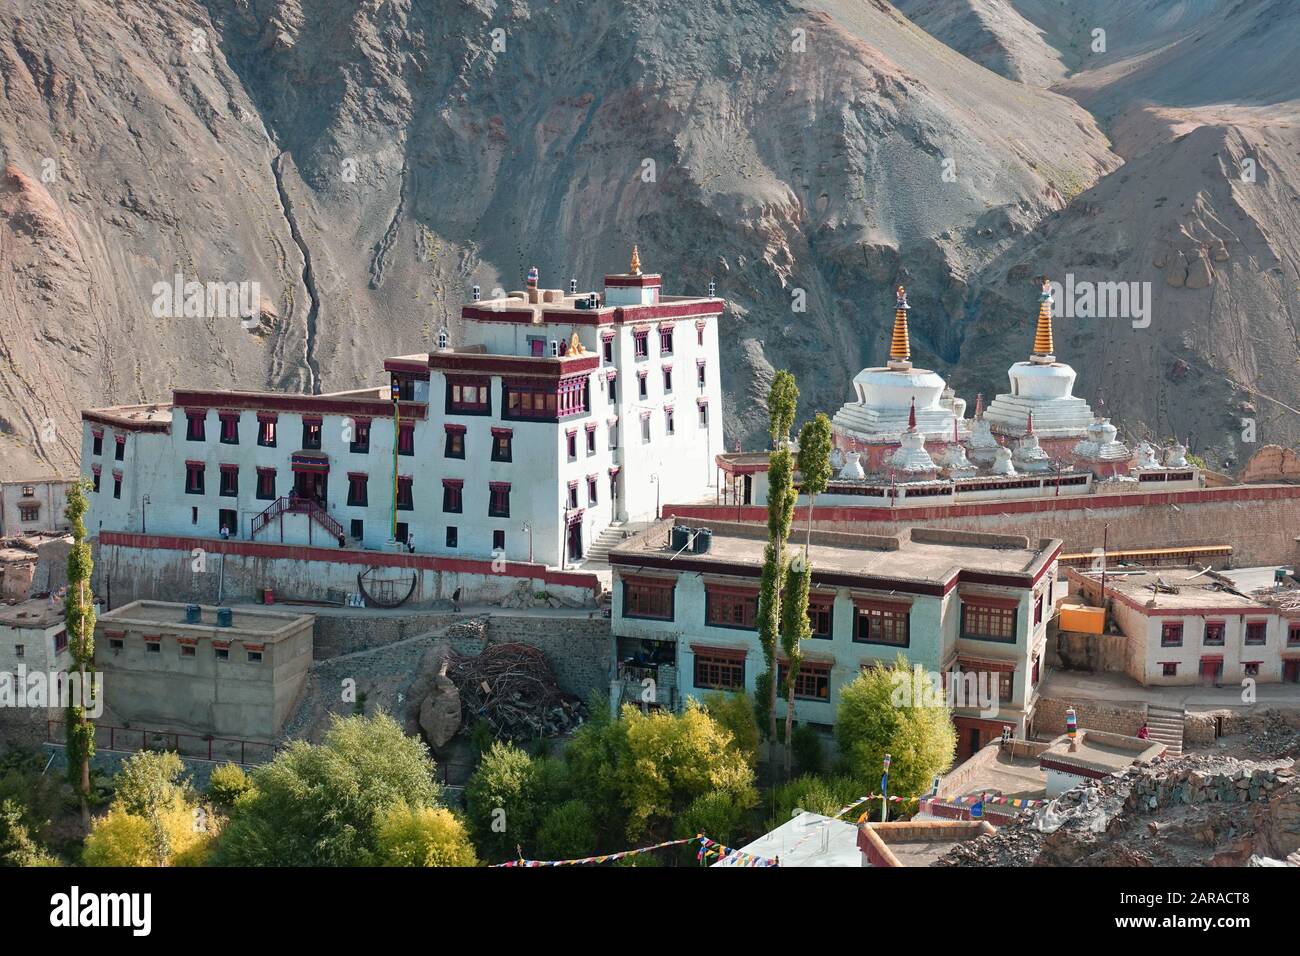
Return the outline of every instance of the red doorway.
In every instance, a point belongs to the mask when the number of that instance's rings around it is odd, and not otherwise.
[[[1202,682],[1207,685],[1216,685],[1221,682],[1223,671],[1223,659],[1219,657],[1208,657],[1200,659],[1200,674]]]

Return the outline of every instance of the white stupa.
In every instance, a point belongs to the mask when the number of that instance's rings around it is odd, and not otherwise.
[[[938,462],[939,466],[945,477],[952,479],[975,477],[978,473],[978,468],[969,461],[964,447],[960,442],[955,425],[952,442],[943,452]]]
[[[1050,457],[1040,446],[1038,437],[1034,432],[1033,414],[1030,412],[1024,436],[1020,439],[1012,456],[1014,464],[1019,472],[1034,473],[1039,473],[1052,470],[1052,463]]]
[[[842,466],[837,473],[837,477],[842,479],[857,480],[865,478],[865,472],[860,461],[860,453],[856,452],[849,452],[844,455],[844,461]]]
[[[1009,370],[1011,392],[998,395],[984,413],[994,432],[1015,437],[1024,436],[1031,414],[1041,438],[1084,437],[1094,417],[1086,401],[1071,394],[1077,374],[1068,364],[1057,362],[1054,354],[1051,313],[1053,300],[1049,282],[1044,280],[1040,297],[1040,306],[1033,353],[1028,361],[1015,363]]]
[[[994,462],[997,451],[1001,446],[991,430],[990,424],[983,414],[982,394],[977,396],[975,418],[972,426],[970,439],[968,443],[968,457],[977,466],[989,468]]]
[[[926,438],[941,440],[951,434],[955,421],[959,426],[965,403],[954,397],[942,377],[933,371],[912,367],[907,315],[910,309],[902,285],[897,291],[896,311],[889,362],[883,367],[863,369],[853,380],[855,398],[841,407],[833,417],[833,425],[841,432],[863,441],[898,441],[908,427],[909,413],[914,407],[917,426]]]
[[[1129,461],[1133,454],[1124,443],[1117,441],[1117,429],[1107,418],[1098,418],[1089,426],[1086,438],[1074,446],[1073,453],[1076,457],[1085,461],[1107,464],[1116,464]]]
[[[995,452],[993,464],[990,469],[990,474],[1001,476],[1012,476],[1017,474],[1016,470],[1012,462],[1012,451],[1004,446],[999,446]]]
[[[937,470],[935,463],[925,447],[925,436],[918,427],[916,409],[912,406],[909,414],[908,427],[901,437],[900,446],[888,460],[889,468],[904,480],[920,480],[934,478]]]

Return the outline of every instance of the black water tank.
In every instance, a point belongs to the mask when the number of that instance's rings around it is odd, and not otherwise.
[[[201,623],[201,607],[197,604],[187,604],[186,608],[185,623],[190,624],[197,624]]]
[[[695,530],[694,547],[694,553],[699,554],[704,554],[708,553],[711,547],[711,532],[709,529],[701,528]]]
[[[217,608],[217,618],[216,622],[218,627],[231,627],[233,622],[233,613],[231,608],[225,607]]]
[[[671,530],[670,541],[671,549],[675,551],[682,551],[688,547],[690,542],[691,529],[682,526],[674,525]]]

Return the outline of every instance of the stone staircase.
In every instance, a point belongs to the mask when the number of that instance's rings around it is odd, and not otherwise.
[[[1149,705],[1147,712],[1147,721],[1150,738],[1166,745],[1166,756],[1173,758],[1181,756],[1183,752],[1183,738],[1185,709],[1181,707],[1168,707]]]
[[[609,551],[628,537],[650,526],[650,522],[617,522],[606,527],[589,546],[582,562],[582,567],[587,568],[592,565],[607,566]]]

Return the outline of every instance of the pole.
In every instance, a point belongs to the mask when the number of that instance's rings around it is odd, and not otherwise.
[[[1104,612],[1106,606],[1106,597],[1105,593],[1107,564],[1108,534],[1109,525],[1105,524],[1103,532],[1103,543],[1101,559],[1102,564],[1101,571],[1101,606]]]
[[[883,764],[883,771],[881,783],[881,823],[887,822],[888,802],[888,778],[891,759],[891,755],[887,753],[884,757]]]
[[[399,465],[398,460],[400,437],[400,386],[395,378],[391,387],[391,395],[393,402],[394,416],[393,487],[390,533],[392,538],[396,543],[398,492],[398,475]]]

